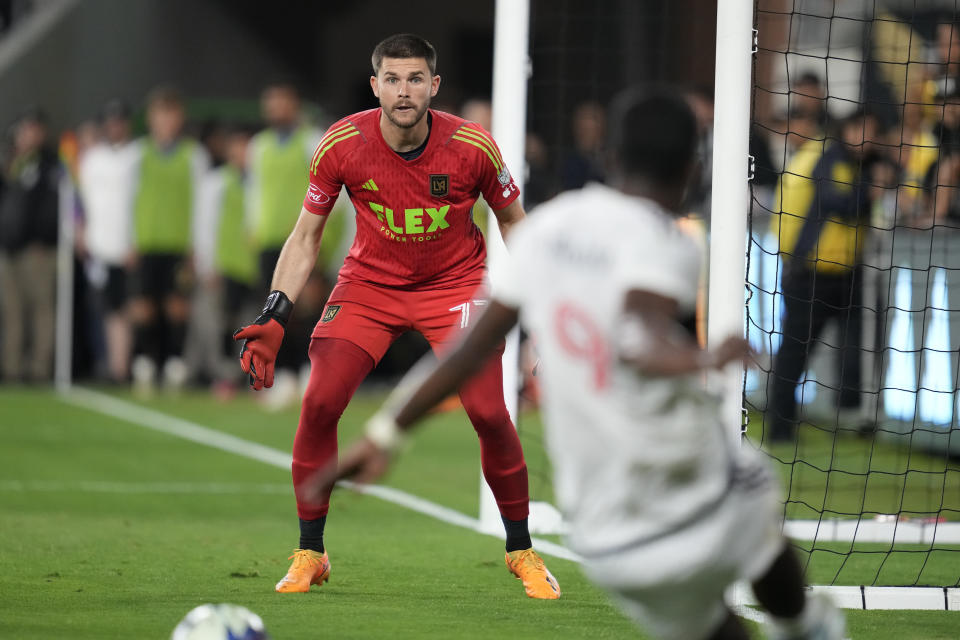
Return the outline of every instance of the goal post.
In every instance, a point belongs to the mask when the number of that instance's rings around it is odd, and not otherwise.
[[[513,174],[516,181],[522,186],[525,169],[524,155],[527,101],[527,83],[529,72],[528,44],[529,40],[529,0],[497,0],[495,8],[494,50],[492,100],[492,133],[499,146],[506,165]],[[515,329],[508,335],[502,360],[504,399],[512,420],[517,424],[519,404],[519,330]],[[498,508],[491,492],[481,474],[479,514],[480,527],[485,531],[497,533],[503,530]],[[506,249],[494,213],[490,210],[486,236],[488,262],[492,264],[505,257]]]
[[[751,94],[753,6],[752,0],[729,0],[718,3],[716,41],[712,194],[710,230],[707,332],[708,346],[719,344],[727,335],[744,335],[745,315],[746,241],[749,204],[749,139]],[[738,363],[727,366],[719,377],[714,378],[715,390],[723,395],[722,422],[730,427],[733,437],[739,438],[743,422],[742,383],[745,369]]]

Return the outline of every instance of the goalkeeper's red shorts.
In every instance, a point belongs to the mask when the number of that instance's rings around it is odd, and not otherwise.
[[[447,289],[399,290],[358,282],[339,282],[334,289],[312,334],[313,338],[337,338],[349,341],[360,347],[378,362],[395,339],[405,332],[411,330],[420,332],[436,351],[455,340],[460,331],[470,326],[482,312],[486,299],[484,287],[477,283]]]

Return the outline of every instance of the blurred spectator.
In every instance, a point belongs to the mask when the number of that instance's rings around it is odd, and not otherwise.
[[[941,225],[960,226],[960,178],[960,149],[952,148],[944,148],[936,163],[932,165],[925,182],[924,188],[926,199],[926,206],[927,216],[923,221],[923,226]]]
[[[930,224],[960,226],[960,188],[960,149],[960,87],[954,87],[942,100],[942,117],[934,128],[933,135],[940,145],[938,159],[929,168],[924,179],[925,207],[926,217],[922,221],[922,227]]]
[[[193,307],[189,352],[194,371],[204,374],[215,382],[217,391],[232,392],[240,372],[236,364],[236,344],[232,338],[233,330],[242,325],[242,319],[255,312],[250,307],[254,298],[252,291],[258,277],[256,256],[251,235],[245,223],[246,201],[246,164],[250,134],[240,127],[224,131],[225,164],[208,174],[203,185],[204,196],[194,227],[195,265],[198,285]]]
[[[63,131],[60,136],[58,152],[64,175],[60,183],[59,203],[61,226],[69,219],[73,224],[72,282],[73,322],[71,341],[71,375],[94,375],[100,378],[106,378],[106,349],[103,331],[103,315],[97,307],[85,269],[86,254],[83,236],[84,208],[79,186],[79,166],[87,151],[99,142],[100,126],[94,118],[80,122],[74,129]],[[58,274],[58,287],[64,282]],[[61,234],[60,241],[64,243],[66,236]],[[58,255],[58,273],[61,263]]]
[[[943,97],[941,117],[934,127],[933,131],[934,137],[939,143],[942,148],[960,149],[960,87]]]
[[[930,79],[933,85],[929,92],[933,97],[941,99],[957,92],[960,78],[960,24],[954,22],[938,23],[935,44],[935,60],[940,66],[938,70],[939,74]]]
[[[839,326],[839,406],[845,409],[858,407],[860,402],[860,343],[862,304],[862,281],[858,271],[870,208],[869,177],[861,172],[862,163],[878,136],[878,124],[875,117],[860,111],[841,121],[837,137],[826,142],[809,141],[800,148],[783,173],[775,195],[773,231],[778,239],[784,264],[781,288],[783,299],[782,344],[775,358],[767,408],[770,439],[775,442],[794,439],[797,420],[796,387],[826,323],[837,319]]]
[[[226,162],[227,130],[221,121],[215,118],[210,118],[203,122],[200,128],[198,138],[209,156],[211,168],[217,168]]]
[[[252,138],[248,153],[248,205],[258,259],[258,289],[263,292],[269,291],[271,279],[284,242],[296,223],[308,185],[308,173],[306,169],[320,139],[322,133],[304,121],[298,90],[292,84],[276,83],[265,88],[261,97],[261,112],[268,126]],[[306,318],[304,305],[298,304],[287,328],[287,336],[277,358],[274,389],[263,396],[277,408],[297,398],[296,371],[307,365],[306,346],[313,323],[311,318]],[[343,225],[342,216],[331,217],[332,226],[325,230],[325,240],[336,236]]]
[[[828,125],[828,113],[826,99],[826,88],[821,78],[815,72],[805,72],[798,77],[793,85],[793,90],[790,100],[790,115],[806,119],[819,130],[823,131]]]
[[[556,195],[557,190],[552,166],[546,144],[538,135],[532,132],[527,132],[525,140],[525,149],[526,171],[523,194],[524,206],[528,211],[537,205],[546,201]]]
[[[917,226],[927,226],[929,222],[929,213],[925,207],[926,200],[922,189],[932,165],[937,161],[939,141],[934,133],[934,123],[930,120],[924,96],[924,85],[922,71],[918,65],[910,65],[908,69],[905,102],[903,107],[900,140],[892,141],[899,146],[898,162],[901,171],[900,184],[897,201],[897,213],[898,221]]]
[[[826,88],[818,75],[812,72],[805,72],[791,82],[787,113],[782,129],[787,131],[787,143],[791,149],[797,149],[809,140],[822,140],[829,124],[826,96]]]
[[[188,295],[191,287],[189,256],[191,226],[202,179],[208,167],[207,155],[199,144],[182,136],[185,119],[184,105],[179,93],[174,89],[162,87],[152,91],[148,98],[147,113],[149,135],[138,143],[139,166],[134,197],[134,245],[137,256],[132,285],[131,313],[134,325],[135,358],[131,369],[136,387],[141,390],[152,389],[158,369],[162,366],[164,383],[176,389],[187,381],[188,371],[182,357],[189,309]]]
[[[302,121],[300,98],[296,88],[288,84],[276,84],[267,87],[262,93],[261,108],[267,127],[252,138],[248,153],[250,212],[259,258],[259,276],[261,288],[267,289],[283,244],[296,222],[307,186],[307,173],[306,169],[321,135],[319,131]]]
[[[697,121],[698,133],[698,143],[696,153],[698,167],[689,185],[684,206],[685,213],[691,214],[703,220],[709,220],[712,191],[713,135],[714,106],[711,92],[704,90],[695,90],[687,93],[685,97]]]
[[[56,154],[49,145],[46,117],[40,110],[30,110],[14,124],[13,154],[8,166],[4,167],[5,183],[0,204],[0,284],[3,318],[2,367],[3,377],[8,381],[46,381],[51,379],[53,363],[56,280],[56,251],[59,227],[59,182],[62,177],[62,170]]]
[[[492,130],[492,106],[489,100],[484,99],[474,98],[465,102],[460,111],[460,116],[466,120],[478,123],[488,132]]]
[[[103,320],[102,328],[106,353],[107,373],[112,381],[121,382],[128,378],[132,338],[127,308],[128,292],[127,271],[132,262],[132,210],[139,152],[131,139],[130,108],[122,101],[110,101],[101,109],[102,138],[82,156],[79,168],[79,184],[84,207],[84,222],[78,234],[86,261],[85,269],[93,291],[96,308]]]
[[[580,104],[574,111],[572,120],[573,150],[564,156],[560,169],[560,190],[577,189],[592,181],[604,182],[604,166],[603,149],[606,127],[606,116],[603,107],[594,101]]]

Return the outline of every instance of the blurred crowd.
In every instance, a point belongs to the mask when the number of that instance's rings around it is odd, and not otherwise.
[[[73,344],[75,370],[100,380],[133,384],[146,391],[160,384],[178,388],[190,382],[210,382],[229,390],[238,382],[231,333],[245,319],[253,316],[261,291],[267,287],[281,247],[300,210],[306,181],[305,167],[322,133],[304,119],[295,87],[278,83],[263,90],[261,105],[265,126],[209,124],[199,141],[187,134],[187,104],[175,88],[158,86],[145,99],[145,136],[133,137],[134,112],[122,101],[108,101],[96,117],[65,133],[55,145],[42,110],[29,109],[13,124],[0,182],[0,284],[2,379],[6,382],[43,382],[52,379],[58,242],[71,239],[76,272]],[[315,275],[303,296],[301,316],[323,304],[330,266],[346,228],[342,215],[332,227]],[[283,365],[292,371],[302,365],[303,354],[291,347]]]
[[[775,441],[792,441],[798,422],[797,387],[815,350],[833,350],[838,395],[835,414],[841,422],[857,426],[863,394],[861,367],[863,308],[883,310],[890,306],[888,291],[878,291],[878,300],[864,300],[865,264],[889,265],[893,228],[943,234],[960,226],[960,24],[943,23],[936,26],[935,36],[901,62],[872,62],[876,99],[858,105],[830,98],[823,78],[809,71],[789,80],[787,111],[772,121],[758,123],[754,133],[766,143],[757,152],[756,202],[770,213],[770,233],[782,265],[778,290],[782,297],[781,344],[774,358],[767,390],[768,435]],[[838,335],[829,347],[823,347],[822,332],[833,323]],[[780,153],[763,157],[760,153],[776,148]],[[884,53],[878,60],[892,60],[894,54]],[[782,166],[777,166],[776,155],[782,155]]]
[[[72,371],[83,377],[150,388],[205,383],[227,394],[241,385],[231,331],[255,315],[266,291],[283,243],[298,216],[307,179],[305,166],[327,122],[310,122],[295,86],[278,82],[262,90],[259,122],[188,122],[188,102],[172,87],[157,87],[136,107],[117,100],[104,104],[97,115],[54,139],[42,109],[28,109],[11,127],[0,156],[0,371],[2,382],[43,382],[52,379],[58,246],[64,218],[73,223],[72,254],[76,266]],[[901,65],[902,79],[886,79],[903,90],[895,113],[830,99],[823,77],[810,72],[790,77],[785,110],[754,122],[749,140],[756,167],[752,183],[759,209],[768,209],[785,267],[783,289],[809,302],[815,297],[804,292],[815,273],[824,292],[834,276],[836,298],[855,302],[860,281],[855,275],[871,228],[951,226],[960,212],[960,30],[941,24],[926,63]],[[605,104],[588,100],[573,106],[559,141],[530,132],[526,141],[525,205],[528,211],[559,192],[604,179]],[[311,329],[352,240],[353,210],[344,197],[326,230],[318,266],[299,302],[278,361],[277,397],[295,397]],[[689,189],[686,208],[701,235],[710,216],[713,112],[712,91],[691,88],[686,94],[700,126],[699,175]],[[787,349],[771,377],[781,382],[768,396],[783,398],[773,410],[791,420],[793,391],[811,350]],[[787,310],[783,342],[807,345],[837,311],[817,305]],[[490,101],[470,99],[460,105],[433,105],[491,128]],[[847,362],[844,386],[858,388],[859,366]],[[485,228],[484,203],[475,208],[475,222]],[[846,341],[858,342],[855,319]]]
[[[133,386],[140,391],[207,384],[226,396],[242,385],[231,332],[257,315],[283,244],[299,213],[307,182],[306,167],[327,122],[310,122],[294,85],[280,83],[264,88],[260,102],[261,122],[189,122],[187,101],[174,87],[155,87],[138,108],[117,99],[106,102],[94,117],[55,137],[42,109],[30,108],[12,125],[0,156],[0,378],[5,383],[46,383],[53,378],[59,246],[69,241],[74,269],[71,348],[73,376]],[[352,239],[354,213],[348,199],[342,196],[326,228],[317,267],[295,308],[278,361],[275,389],[269,395],[279,405],[296,398],[305,370],[308,338]],[[603,179],[604,108],[596,102],[579,104],[570,119],[568,150],[554,159],[543,140],[531,132],[527,137],[525,195],[528,210],[560,191]],[[471,99],[459,107],[434,105],[491,128],[491,106],[487,100]],[[485,229],[486,209],[481,199],[474,213],[476,223]]]

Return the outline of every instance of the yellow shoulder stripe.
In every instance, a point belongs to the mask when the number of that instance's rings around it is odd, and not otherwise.
[[[355,128],[353,124],[349,122],[345,122],[344,124],[334,128],[330,129],[326,132],[321,140],[321,144],[335,137],[341,133],[345,132],[349,129]]]
[[[341,134],[351,130],[355,130],[355,128],[349,121],[340,126],[329,130],[328,130],[321,139],[311,160],[311,169],[312,171],[318,160],[322,150],[331,140]]]
[[[483,144],[497,159],[501,166],[503,165],[503,159],[497,147],[489,137],[474,129],[466,127],[462,127],[455,133],[458,135],[464,135],[474,139]]]
[[[494,166],[498,174],[502,171],[502,166],[494,155],[483,145],[475,140],[457,135],[453,135],[451,139],[462,141],[481,149],[489,158]]]
[[[335,145],[342,141],[360,134],[359,130],[352,129],[337,137],[333,138],[325,144],[321,143],[318,148],[318,152],[315,159],[312,164],[310,170],[314,172],[323,156]]]
[[[475,140],[470,138],[460,136],[458,133],[452,136],[452,140],[458,140],[472,145],[482,150],[490,160],[498,174],[502,171],[503,165],[490,151],[487,147]]]

